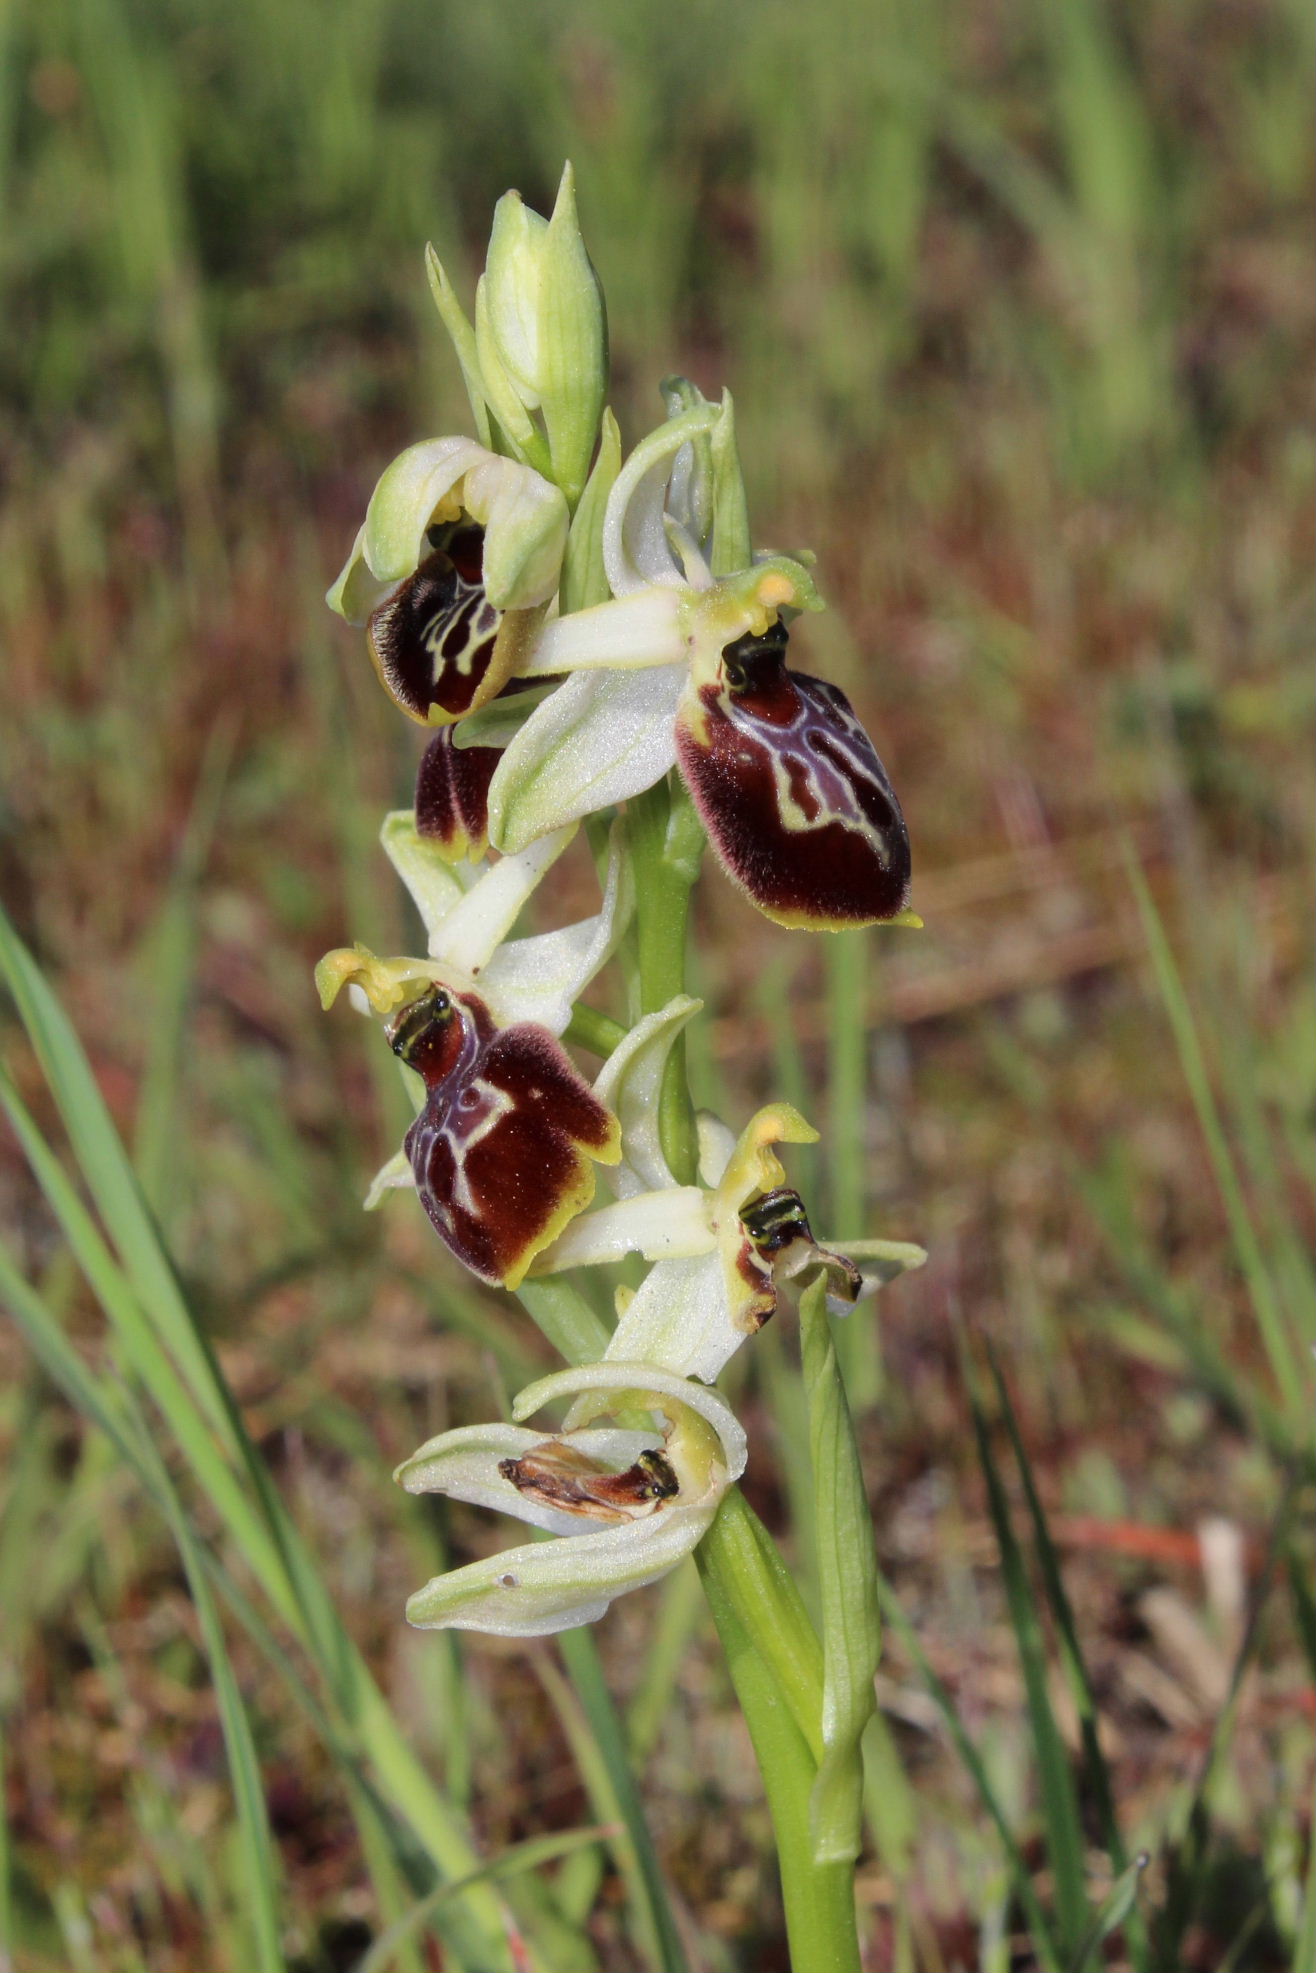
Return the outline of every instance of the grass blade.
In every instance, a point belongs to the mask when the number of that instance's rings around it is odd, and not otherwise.
[[[637,1940],[642,1943],[651,1963],[666,1973],[686,1973],[687,1964],[628,1756],[624,1730],[607,1689],[593,1633],[588,1627],[562,1632],[557,1642],[572,1682],[569,1689],[547,1656],[536,1659],[536,1669],[554,1703],[595,1810],[605,1822],[618,1823],[623,1832],[612,1846],[631,1902]]]
[[[987,1489],[988,1504],[999,1547],[1006,1599],[1022,1670],[1037,1765],[1046,1845],[1052,1866],[1062,1952],[1071,1958],[1088,1926],[1090,1916],[1085,1886],[1083,1835],[1076,1788],[1067,1751],[1052,1708],[1047,1687],[1046,1645],[1025,1563],[1014,1532],[1011,1514],[978,1396],[969,1383],[974,1435]]]
[[[1237,1259],[1276,1383],[1295,1431],[1299,1417],[1305,1432],[1311,1382],[1300,1367],[1296,1338],[1290,1336],[1253,1223],[1213,1089],[1198,1028],[1162,922],[1141,869],[1130,858],[1129,873],[1157,983],[1227,1217]]]
[[[1030,1873],[978,1750],[964,1727],[949,1691],[933,1670],[915,1630],[893,1590],[879,1569],[876,1583],[884,1621],[896,1631],[909,1652],[998,1835],[1022,1910],[1029,1926],[1029,1937],[1043,1973],[1061,1973],[1062,1963],[1047,1914],[1040,1903]]]

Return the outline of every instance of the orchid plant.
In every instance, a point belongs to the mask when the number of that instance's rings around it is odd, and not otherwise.
[[[553,1338],[575,1361],[519,1394],[509,1419],[443,1432],[401,1465],[400,1484],[506,1513],[551,1536],[440,1575],[407,1603],[412,1624],[530,1638],[594,1621],[614,1599],[696,1555],[760,1760],[776,1829],[794,1967],[858,1968],[851,1874],[860,1843],[860,1737],[871,1710],[878,1640],[870,1521],[828,1323],[924,1255],[907,1243],[859,1238],[821,1245],[776,1150],[817,1136],[789,1104],[769,1104],[737,1131],[690,1106],[682,1037],[702,1006],[684,991],[688,909],[705,842],[730,880],[776,924],[808,930],[911,923],[909,837],[886,770],[842,692],[787,665],[794,619],[822,607],[809,555],[754,552],[729,395],[714,404],[683,379],[663,385],[667,418],[624,459],[607,389],[603,300],[580,234],[569,166],[547,221],[509,192],[499,203],[472,321],[431,249],[429,284],[463,372],[475,434],[421,440],[386,468],[328,603],[365,635],[380,680],[400,711],[429,730],[412,809],[387,816],[381,845],[418,909],[425,952],[387,959],[358,946],[330,952],[316,971],[326,1007],[342,992],[378,1022],[411,1087],[417,1116],[366,1198],[412,1188],[445,1246],[480,1281],[520,1292],[533,1316],[541,1278],[560,1288]],[[713,1382],[793,1289],[798,1289],[820,1518],[821,1636],[772,1543],[738,1492],[747,1435]],[[584,824],[601,874],[599,910],[559,929],[514,937],[523,910]],[[560,1276],[635,1255],[648,1265],[637,1289],[617,1288],[611,1338]],[[614,1021],[580,998],[615,955],[627,979],[628,1020]],[[566,1400],[556,1431],[524,1422]],[[613,1197],[595,1205],[597,1167]]]

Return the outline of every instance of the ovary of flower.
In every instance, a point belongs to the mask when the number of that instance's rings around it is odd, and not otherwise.
[[[785,1189],[785,1173],[771,1146],[816,1141],[818,1135],[791,1106],[777,1103],[757,1112],[738,1140],[713,1119],[700,1120],[700,1186],[677,1185],[663,1155],[658,1130],[658,1096],[669,1048],[701,1004],[682,995],[638,1024],[604,1067],[594,1091],[622,1121],[622,1158],[609,1174],[618,1202],[576,1219],[533,1263],[536,1274],[615,1261],[635,1250],[654,1263],[638,1291],[625,1304],[605,1358],[654,1362],[679,1375],[711,1382],[740,1346],[775,1310],[779,1281],[822,1268],[842,1303],[856,1300],[864,1280],[850,1259],[817,1246],[797,1195]],[[889,1243],[859,1243],[859,1251],[875,1252],[899,1266],[917,1265],[922,1250]]]
[[[435,1492],[507,1513],[566,1539],[514,1548],[438,1577],[410,1597],[408,1621],[421,1628],[463,1628],[512,1637],[544,1635],[596,1620],[617,1595],[660,1578],[692,1551],[708,1528],[726,1489],[745,1469],[746,1435],[718,1394],[645,1362],[610,1361],[554,1374],[523,1390],[513,1408],[514,1424],[478,1426],[445,1433],[427,1443],[399,1468],[395,1478],[411,1493]],[[552,1435],[529,1430],[519,1422],[563,1396],[575,1398],[572,1427]],[[646,1430],[616,1424],[618,1415],[661,1417],[661,1428]]]

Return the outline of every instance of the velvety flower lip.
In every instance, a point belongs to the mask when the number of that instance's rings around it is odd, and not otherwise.
[[[458,1429],[429,1441],[399,1468],[395,1478],[411,1493],[433,1492],[498,1510],[565,1539],[513,1548],[440,1576],[413,1595],[406,1608],[409,1621],[421,1628],[464,1628],[510,1637],[546,1635],[598,1619],[617,1595],[657,1580],[691,1552],[707,1530],[727,1488],[744,1471],[747,1442],[742,1428],[720,1395],[646,1362],[609,1361],[555,1373],[522,1391],[513,1408],[514,1423]],[[547,1403],[574,1398],[568,1425],[559,1433],[536,1432],[521,1423]],[[635,1429],[634,1415],[646,1412],[663,1422],[652,1429]]]
[[[414,1185],[437,1232],[457,1257],[482,1279],[516,1286],[536,1256],[594,1196],[593,1163],[616,1161],[620,1127],[557,1043],[579,992],[610,955],[633,907],[624,862],[614,843],[600,914],[578,924],[516,941],[506,937],[529,894],[565,848],[572,830],[482,867],[447,863],[439,849],[419,834],[413,814],[400,811],[385,820],[383,844],[417,905],[428,931],[428,956],[382,959],[360,946],[328,954],[317,969],[317,984],[326,1007],[346,985],[362,1005],[385,1020],[391,1046],[424,1087],[420,1110],[403,1147],[376,1176],[367,1205],[395,1186]]]
[[[387,468],[376,487],[350,557],[328,595],[329,606],[353,623],[366,625],[369,649],[381,681],[399,708],[421,724],[444,724],[462,717],[494,698],[527,658],[559,579],[570,519],[563,493],[522,462],[499,457],[470,438],[446,437],[413,444]]]
[[[434,985],[406,1004],[389,1028],[390,1046],[424,1080],[425,1101],[403,1144],[421,1202],[444,1243],[472,1272],[487,1282],[516,1288],[535,1257],[594,1196],[593,1160],[609,1162],[619,1157],[619,1127],[546,1028],[530,1022],[498,1028],[480,997]]]
[[[844,1309],[892,1274],[923,1263],[923,1250],[903,1242],[845,1241],[845,1253],[834,1252],[815,1241],[800,1195],[789,1189],[774,1144],[816,1142],[818,1133],[787,1103],[760,1109],[738,1139],[713,1118],[700,1119],[700,1185],[678,1186],[663,1155],[658,1129],[658,1094],[671,1045],[702,1004],[681,995],[641,1022],[606,1062],[594,1091],[621,1120],[621,1158],[609,1173],[618,1201],[575,1218],[533,1264],[535,1274],[616,1261],[638,1251],[654,1264],[634,1296],[619,1297],[619,1320],[604,1359],[642,1357],[679,1375],[711,1382],[738,1348],[774,1313],[781,1283],[825,1274],[835,1307]],[[856,1260],[876,1262],[875,1272],[862,1271]]]
[[[678,767],[725,871],[766,915],[789,927],[833,930],[884,921],[918,922],[909,912],[909,835],[887,773],[843,692],[786,668],[787,617],[821,607],[808,567],[796,557],[766,556],[720,577],[714,501],[700,490],[699,447],[713,448],[729,409],[700,403],[673,418],[636,449],[611,489],[603,524],[603,554],[615,599],[546,624],[523,671],[527,676],[568,675],[513,736],[492,776],[487,800],[491,839],[510,851],[600,806],[626,800]]]
[[[909,833],[886,771],[844,694],[832,684],[786,669],[787,629],[779,620],[765,634],[744,636],[724,648],[716,665],[693,668],[674,722],[677,763],[724,869],[766,915],[788,928],[831,929],[895,919],[907,909],[911,869]]]

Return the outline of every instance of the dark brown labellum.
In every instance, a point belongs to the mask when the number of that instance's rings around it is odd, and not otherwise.
[[[577,1449],[562,1441],[548,1440],[522,1456],[499,1461],[499,1473],[525,1495],[570,1513],[605,1520],[632,1519],[634,1510],[675,1497],[679,1491],[679,1481],[670,1463],[661,1451],[643,1451],[631,1468],[616,1474],[606,1472]]]
[[[593,1159],[616,1162],[620,1129],[548,1030],[530,1022],[497,1028],[480,997],[433,986],[396,1016],[388,1034],[393,1048],[426,1082],[426,1100],[405,1141],[419,1196],[440,1237],[466,1266],[486,1281],[516,1286],[534,1257],[594,1195]]]
[[[370,649],[384,685],[399,706],[417,721],[428,723],[432,706],[452,720],[469,711],[492,661],[501,617],[485,596],[482,568],[483,530],[466,522],[430,530],[431,551],[414,573],[373,612],[366,627]]]
[[[497,747],[457,747],[452,726],[440,728],[428,744],[420,762],[415,792],[415,819],[418,835],[436,844],[447,861],[477,860],[485,854],[488,843],[488,790],[501,753]]]
[[[787,926],[835,929],[892,919],[907,906],[911,864],[907,828],[886,772],[843,692],[823,681],[789,671],[785,664],[787,633],[778,622],[765,635],[743,637],[726,647],[715,683],[688,686],[677,715],[675,739],[679,765],[722,864],[767,916]]]

